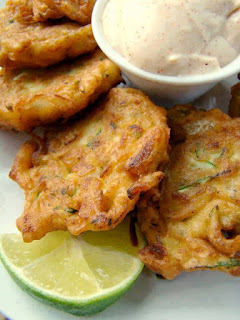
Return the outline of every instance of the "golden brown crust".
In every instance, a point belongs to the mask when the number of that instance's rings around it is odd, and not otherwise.
[[[208,111],[195,109],[192,105],[188,104],[189,105],[178,105],[168,110],[168,123],[171,128],[171,143],[177,143],[183,141],[189,136],[199,133],[203,133],[212,128],[216,128],[216,130],[220,130],[223,123],[231,118],[228,115],[215,108]]]
[[[82,25],[86,25],[91,23],[91,16],[94,5],[97,0],[8,0],[6,3],[7,8],[14,12],[15,16],[19,21],[27,23],[38,22],[44,22],[50,19],[57,19],[65,17],[77,22]]]
[[[16,19],[20,22],[28,24],[29,23],[34,22],[38,22],[33,20],[32,0],[7,0],[5,6],[5,13],[9,12],[8,13],[9,15],[9,19],[13,20],[17,20]]]
[[[93,35],[91,25],[80,26],[76,23],[70,22],[60,21],[54,24],[53,22],[25,24],[20,22],[16,19],[11,11],[5,8],[0,10],[0,30],[1,34],[0,39],[0,66],[10,69],[19,68],[31,68],[44,67],[58,63],[67,58],[71,59],[83,54],[94,50],[97,45]]]
[[[66,119],[78,112],[96,100],[99,95],[108,91],[115,85],[121,82],[120,69],[103,54],[100,49],[96,49],[93,53],[83,56],[79,59],[71,63],[64,63],[53,68],[37,70],[25,70],[21,72],[13,72],[0,75],[0,92],[1,96],[0,107],[0,126],[5,126],[5,128],[13,128],[20,131],[24,130],[28,130],[36,126],[43,125],[53,122],[59,119]]]
[[[240,250],[240,119],[232,119],[216,110],[204,111],[198,111],[192,107],[188,106],[181,119],[172,116],[169,122],[176,132],[177,126],[180,125],[181,143],[177,143],[178,139],[174,138],[175,144],[170,155],[170,160],[165,172],[166,177],[163,181],[159,190],[152,191],[143,197],[138,205],[138,217],[141,228],[148,240],[148,246],[140,251],[139,255],[142,261],[153,271],[161,274],[168,279],[173,279],[182,271],[193,271],[199,269],[219,270],[235,276],[240,276],[240,260],[236,255]],[[179,105],[168,112],[168,115],[179,115]],[[199,125],[200,121],[208,126]]]
[[[46,133],[44,144],[36,150],[36,142],[28,142],[22,146],[14,162],[10,175],[25,191],[26,199],[24,213],[17,221],[17,226],[23,235],[24,241],[28,242],[43,237],[47,232],[58,229],[68,229],[72,234],[77,235],[86,230],[100,231],[113,228],[123,220],[127,213],[133,209],[141,193],[146,191],[157,185],[163,176],[159,163],[164,164],[168,159],[168,150],[169,131],[166,121],[166,114],[165,110],[154,105],[144,94],[137,90],[126,88],[116,88],[111,90],[105,100],[81,120],[67,124],[61,128],[56,128]]]

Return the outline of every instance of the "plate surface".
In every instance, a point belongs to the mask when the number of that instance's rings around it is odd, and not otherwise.
[[[132,288],[117,302],[102,313],[89,317],[93,320],[117,320],[121,319],[144,320],[239,320],[239,298],[240,280],[221,273],[208,271],[181,274],[175,281],[158,280],[155,275],[145,269]],[[0,210],[1,214],[0,233],[16,232],[15,221],[22,211],[24,200],[24,194],[17,184],[8,178],[8,173],[15,155],[19,147],[28,137],[24,134],[18,134],[0,131]],[[41,320],[45,319],[58,320],[73,320],[78,318],[44,305],[33,299],[21,290],[10,277],[2,265],[0,263],[0,311],[13,320]],[[220,84],[194,103],[199,107],[211,108],[218,107],[226,112],[230,97],[230,86],[238,80],[236,76]],[[4,1],[0,0],[0,5],[3,6]],[[83,320],[88,318],[82,316]]]

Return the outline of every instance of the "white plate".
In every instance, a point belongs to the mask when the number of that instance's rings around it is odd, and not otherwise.
[[[121,319],[144,320],[240,320],[238,307],[239,299],[240,280],[218,272],[202,271],[182,274],[173,281],[159,280],[148,269],[144,271],[134,285],[119,301],[101,313],[90,317],[94,320],[117,320]],[[0,233],[11,232],[16,232],[15,221],[22,211],[24,199],[23,191],[13,182],[7,176],[18,148],[26,139],[26,135],[7,132],[0,132],[0,210],[1,214]],[[0,265],[0,311],[13,320],[69,320],[78,318],[44,305],[33,299],[20,289],[10,277],[2,265]],[[229,102],[230,94],[230,86],[237,81],[237,77],[233,77],[213,89],[206,95],[196,102],[197,106],[206,108],[219,107],[226,112]],[[83,317],[80,319],[89,319],[89,317]],[[0,0],[1,5],[4,0]]]

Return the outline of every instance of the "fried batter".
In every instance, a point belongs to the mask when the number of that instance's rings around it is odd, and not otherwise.
[[[48,232],[60,229],[68,229],[72,235],[77,235],[88,230],[99,231],[113,228],[123,220],[127,213],[133,209],[141,193],[146,191],[157,185],[164,175],[161,171],[161,167],[168,159],[168,150],[169,131],[166,121],[165,110],[156,106],[140,91],[127,88],[116,88],[111,90],[108,96],[90,114],[86,114],[85,118],[48,132],[41,148],[33,141],[26,143],[20,148],[9,176],[18,183],[25,191],[26,200],[23,214],[17,221],[17,226],[22,233],[25,242],[30,242],[35,239],[40,239]]]
[[[19,73],[14,72],[0,76],[0,92],[1,96],[0,109],[0,126],[3,128],[13,128],[20,131],[30,129],[36,126],[43,125],[53,122],[60,118],[67,118],[78,112],[94,101],[99,95],[108,91],[115,85],[121,81],[120,69],[103,54],[99,48],[92,53],[84,56],[72,63],[63,63],[56,67],[52,68],[36,70],[26,70]]]
[[[198,133],[204,133],[209,129],[214,128],[220,131],[225,121],[229,120],[229,116],[222,112],[218,109],[212,109],[208,111],[195,109],[192,105],[188,105],[176,105],[175,107],[168,110],[168,123],[171,129],[171,142],[174,144],[185,140],[189,136],[194,135]]]
[[[0,9],[0,66],[13,69],[14,68],[28,68],[44,67],[55,64],[67,58],[74,58],[80,55],[91,51],[95,49],[97,45],[93,36],[92,29],[90,24],[83,27],[75,23],[62,21],[55,24],[53,22],[25,24],[16,20],[7,9]]]
[[[239,117],[240,115],[240,82],[239,82],[231,88],[231,93],[232,97],[230,103],[229,109],[229,113],[231,117]]]
[[[162,275],[168,279],[172,279],[183,271],[193,271],[199,269],[219,270],[235,276],[240,276],[240,261],[237,254],[240,250],[240,119],[233,119],[217,110],[204,111],[198,111],[189,106],[185,109],[181,119],[172,116],[180,113],[180,106],[169,111],[171,127],[176,129],[179,125],[179,130],[184,133],[184,142],[174,145],[170,157],[170,161],[165,170],[166,177],[161,185],[160,190],[152,190],[141,201],[138,206],[138,217],[141,228],[148,240],[148,246],[139,252],[140,259],[152,270]],[[200,125],[199,120],[203,121],[204,125]]]
[[[20,21],[27,23],[32,22],[44,22],[50,19],[58,19],[64,17],[66,17],[77,22],[82,25],[90,24],[91,20],[91,16],[94,5],[97,0],[7,0],[6,6],[10,9],[15,13],[15,17]]]

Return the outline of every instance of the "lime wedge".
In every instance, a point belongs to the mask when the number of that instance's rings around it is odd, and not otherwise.
[[[113,303],[128,290],[141,272],[143,265],[137,257],[137,251],[144,246],[144,241],[140,233],[137,228],[138,246],[132,246],[129,234],[129,229],[130,219],[128,218],[113,230],[101,232],[89,232],[77,237],[70,236],[69,232],[61,231],[53,232],[46,235],[43,239],[34,241],[31,243],[24,243],[20,234],[4,234],[0,236],[0,257],[5,267],[16,282],[28,293],[42,302],[53,306],[66,312],[76,315],[87,315],[100,312]]]

